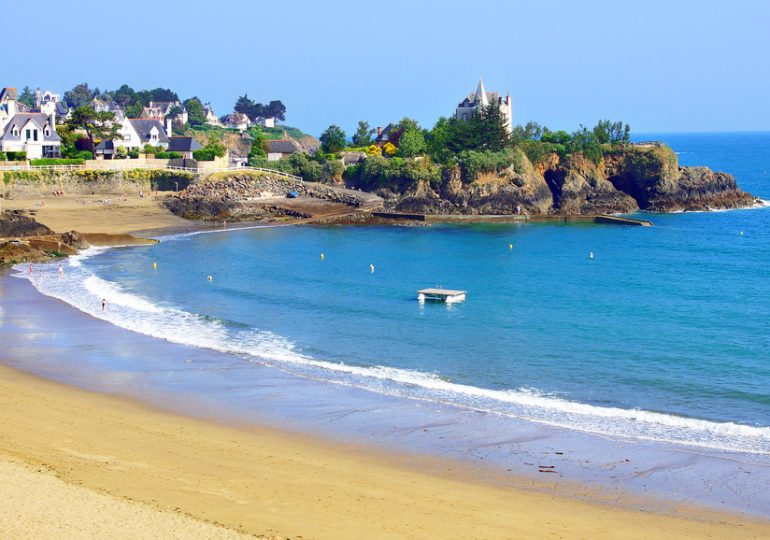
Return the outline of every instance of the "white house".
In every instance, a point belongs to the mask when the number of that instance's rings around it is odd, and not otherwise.
[[[17,98],[17,92],[16,88],[3,88],[0,92],[0,134],[4,131],[5,126],[16,113],[19,112]]]
[[[171,121],[169,118],[167,128],[164,128],[163,124],[157,120],[151,119],[124,119],[121,123],[119,134],[119,138],[113,141],[116,148],[122,146],[127,150],[135,148],[141,149],[148,144],[155,147],[167,148],[169,143],[168,133]]]
[[[497,104],[503,117],[506,121],[507,127],[510,133],[513,129],[512,104],[510,94],[503,98],[496,92],[486,92],[482,79],[480,79],[476,92],[469,94],[463,101],[458,104],[455,114],[455,118],[466,121],[469,121],[474,111],[482,109],[492,103]]]
[[[213,109],[210,103],[206,103],[203,108],[205,119],[205,123],[214,126],[218,126],[222,128],[223,124],[213,111]]]
[[[7,122],[0,136],[0,152],[26,152],[27,159],[51,158],[60,157],[61,140],[55,129],[55,113],[49,116],[44,113],[16,113]]]
[[[274,128],[276,121],[275,117],[263,117],[261,116],[256,118],[254,123],[263,127],[268,128]]]
[[[224,126],[229,129],[235,129],[241,131],[247,130],[251,126],[251,122],[248,117],[248,116],[242,113],[232,113],[227,116],[224,121]]]

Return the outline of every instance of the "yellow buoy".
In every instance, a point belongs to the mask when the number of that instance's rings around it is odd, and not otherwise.
[[[157,269],[157,262],[154,261],[153,264],[153,269]]]
[[[513,248],[513,244],[511,243],[509,243],[509,250],[512,250]]]
[[[324,253],[321,253],[320,256],[320,260],[322,260],[323,261],[325,257]]]

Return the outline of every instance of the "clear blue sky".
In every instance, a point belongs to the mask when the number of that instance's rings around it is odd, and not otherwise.
[[[723,1],[502,1],[326,1],[198,0],[124,3],[38,0],[34,5],[16,1],[3,4],[5,52],[0,70],[0,86],[38,86],[62,92],[83,81],[102,89],[113,89],[125,82],[136,88],[169,87],[185,98],[195,95],[212,103],[219,116],[230,111],[237,96],[246,93],[259,100],[281,99],[288,108],[287,122],[316,135],[333,122],[351,134],[359,118],[379,126],[407,115],[430,127],[440,115],[451,115],[458,100],[473,90],[482,75],[488,90],[511,91],[516,123],[534,119],[554,129],[572,129],[604,117],[629,121],[634,132],[770,130],[770,1]]]

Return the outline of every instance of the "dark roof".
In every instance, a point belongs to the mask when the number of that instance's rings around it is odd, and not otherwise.
[[[391,133],[395,127],[392,123],[389,123],[376,138],[375,142],[381,143],[387,142]]]
[[[129,119],[129,121],[135,130],[136,130],[143,142],[148,142],[150,139],[150,132],[153,127],[156,127],[159,133],[158,136],[158,142],[168,142],[168,137],[166,131],[161,122],[155,119]]]
[[[97,145],[96,148],[97,151],[109,151],[106,153],[111,153],[114,149],[114,142],[111,140],[104,140]]]
[[[169,142],[168,151],[185,152],[190,152],[202,148],[200,144],[193,137],[187,136],[173,136],[168,138]]]
[[[69,108],[62,102],[60,101],[55,103],[55,111],[57,115],[61,115],[64,116],[68,114],[69,110]]]
[[[299,145],[296,141],[288,139],[282,140],[268,140],[267,142],[269,150],[269,153],[276,153],[289,154],[299,152],[301,149]]]
[[[36,124],[41,131],[49,122],[49,117],[43,113],[17,113],[9,120],[0,138],[7,141],[17,140],[21,140],[22,133],[21,131],[28,122],[31,121]],[[62,141],[53,126],[49,136],[43,135],[42,141]],[[12,132],[15,125],[19,130],[19,135],[14,137]]]

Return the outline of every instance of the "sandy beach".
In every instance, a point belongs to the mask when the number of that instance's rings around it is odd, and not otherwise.
[[[565,496],[557,487],[535,490],[530,482],[507,479],[505,487],[476,481],[473,468],[425,457],[389,456],[378,451],[270,429],[235,428],[158,411],[121,397],[90,392],[44,380],[3,366],[0,372],[0,494],[6,502],[0,508],[0,536],[7,538],[91,538],[109,535],[127,538],[231,538],[241,534],[272,538],[639,538],[764,538],[770,536],[770,524],[735,515],[682,506],[665,515],[591,503]],[[83,205],[78,197],[47,200],[44,208],[37,208],[37,219],[58,231],[74,229],[97,233],[122,233],[166,227],[190,227],[190,223],[170,214],[152,199],[130,199],[109,204],[99,203],[100,196]],[[32,200],[8,200],[10,208],[35,208]]]
[[[22,209],[32,211],[35,219],[58,233],[74,230],[87,233],[123,234],[153,229],[172,228],[190,228],[192,223],[173,214],[163,207],[160,202],[162,196],[114,195],[98,194],[96,195],[67,195],[59,197],[50,196],[32,198],[28,197],[14,198],[2,201],[3,209],[10,210]]]
[[[0,371],[0,483],[15,494],[0,510],[0,534],[14,539],[31,535],[39,538],[94,537],[105,531],[125,537],[227,537],[228,532],[291,538],[579,538],[762,538],[770,534],[770,526],[732,516],[687,509],[687,518],[602,507],[536,492],[491,487],[456,478],[428,474],[394,464],[378,454],[269,430],[239,430],[157,412],[118,397],[94,394],[45,381],[4,367]]]

